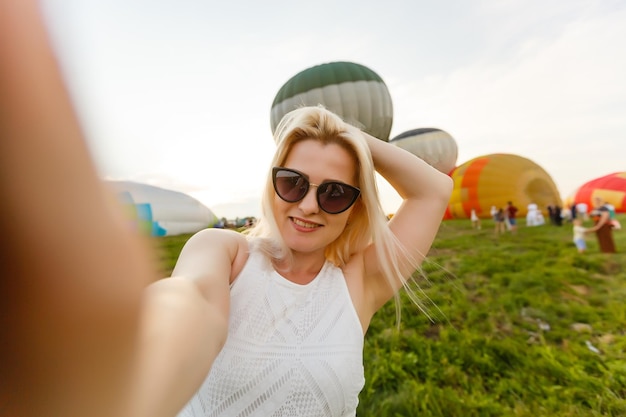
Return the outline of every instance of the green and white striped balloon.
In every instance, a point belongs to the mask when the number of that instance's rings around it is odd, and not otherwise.
[[[283,116],[298,107],[322,105],[340,116],[347,122],[384,141],[388,141],[393,119],[393,108],[390,94],[386,85],[378,74],[363,65],[350,62],[333,62],[311,67],[297,74],[285,83],[278,92],[271,107],[271,128],[273,133]]]

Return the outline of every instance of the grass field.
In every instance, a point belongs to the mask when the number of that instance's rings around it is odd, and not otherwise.
[[[588,235],[588,253],[578,254],[572,242],[572,225],[525,227],[522,220],[517,234],[494,235],[492,222],[484,220],[482,230],[473,230],[468,219],[443,222],[420,279],[425,308],[431,320],[403,296],[401,322],[398,329],[394,303],[390,302],[375,316],[367,335],[364,356],[366,383],[360,398],[358,417],[427,416],[626,416],[626,230],[616,231],[614,235],[619,254],[600,254],[594,235]],[[169,273],[187,236],[158,238],[164,274]],[[620,215],[620,221],[626,226],[626,216]]]

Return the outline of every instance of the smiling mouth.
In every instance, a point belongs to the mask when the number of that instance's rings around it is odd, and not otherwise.
[[[291,217],[291,221],[296,225],[300,227],[312,229],[317,228],[322,226],[316,223],[307,222],[302,220]]]

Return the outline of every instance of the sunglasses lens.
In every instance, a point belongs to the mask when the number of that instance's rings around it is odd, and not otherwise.
[[[325,182],[317,186],[317,200],[320,208],[324,211],[330,214],[337,214],[345,211],[355,202],[360,193],[359,189],[340,182]],[[287,202],[294,203],[303,199],[306,195],[311,185],[306,177],[302,174],[296,171],[284,168],[276,167],[273,170],[273,178],[274,188],[278,196],[283,200]]]
[[[309,184],[308,180],[298,173],[286,170],[276,170],[274,173],[274,186],[276,191],[280,198],[288,202],[295,202],[301,200],[306,194],[308,190]]]
[[[318,189],[318,202],[323,210],[331,214],[335,214],[340,213],[348,209],[355,201],[359,194],[358,190],[345,184],[333,182],[329,182],[321,185]]]

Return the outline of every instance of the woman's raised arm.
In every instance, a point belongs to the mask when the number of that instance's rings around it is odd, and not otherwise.
[[[430,248],[439,228],[452,191],[452,179],[447,175],[437,170],[409,152],[389,143],[377,139],[363,132],[370,149],[376,170],[398,193],[402,199],[402,203],[390,221],[389,226],[396,237],[406,250],[409,257],[420,265]],[[376,300],[375,304],[378,308],[391,297],[402,284],[398,282],[396,288],[390,288],[387,281],[376,278],[378,267],[374,256],[365,256],[365,266],[366,274],[370,271],[374,271],[374,279],[370,280]],[[413,273],[415,264],[410,262],[400,262],[399,267],[407,278]]]

